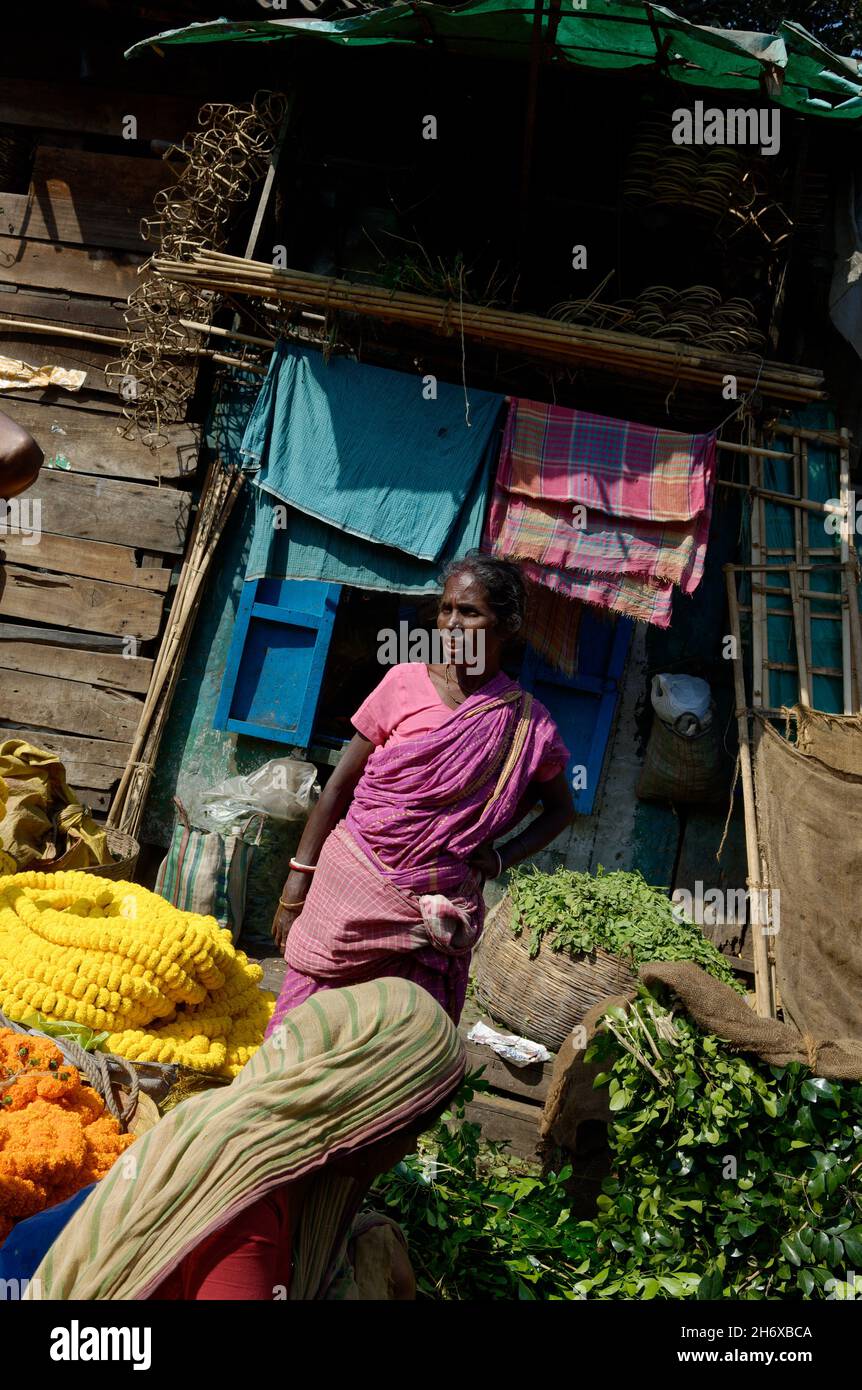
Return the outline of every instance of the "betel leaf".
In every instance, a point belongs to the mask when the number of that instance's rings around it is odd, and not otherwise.
[[[799,1267],[803,1261],[796,1244],[791,1238],[783,1238],[780,1243],[780,1249],[785,1258],[794,1266]]]
[[[530,956],[535,956],[544,947],[576,957],[600,947],[637,965],[650,960],[691,960],[716,977],[744,992],[722,954],[705,936],[700,926],[685,919],[662,889],[650,886],[639,872],[597,870],[596,874],[574,871],[561,867],[549,875],[532,866],[515,869],[510,876],[510,890],[513,908],[512,929],[516,936],[528,931]]]
[[[815,1102],[825,1099],[833,1099],[835,1095],[835,1087],[827,1080],[820,1077],[812,1077],[803,1082],[801,1089],[802,1096],[805,1100]]]
[[[704,1275],[698,1286],[696,1296],[699,1301],[711,1301],[720,1298],[723,1284],[722,1273],[718,1268],[714,1268]]]
[[[835,1288],[849,1288],[862,1260],[862,1085],[829,1081],[830,1095],[801,1063],[776,1070],[705,1033],[661,992],[640,988],[634,1009],[617,1008],[594,1044],[617,1105],[608,1128],[612,1170],[591,1220],[571,1218],[572,1195],[557,1172],[528,1180],[510,1170],[500,1152],[480,1145],[475,1127],[459,1121],[456,1131],[443,1124],[434,1133],[434,1179],[419,1160],[409,1159],[376,1184],[373,1204],[398,1221],[408,1236],[421,1296],[451,1299],[519,1299],[525,1286],[538,1299],[728,1299],[784,1301],[833,1298]]]

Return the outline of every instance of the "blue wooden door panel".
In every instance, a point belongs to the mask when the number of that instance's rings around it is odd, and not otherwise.
[[[578,672],[571,679],[548,666],[528,647],[521,672],[521,684],[536,695],[554,719],[569,750],[570,760],[566,772],[571,787],[576,767],[585,768],[585,785],[572,791],[578,814],[590,814],[593,809],[614,717],[633,624],[629,619],[620,617],[614,621],[597,617],[587,607],[582,615],[579,639]]]
[[[270,579],[246,582],[241,597],[214,724],[217,728],[306,747],[310,742],[341,586],[322,582]]]

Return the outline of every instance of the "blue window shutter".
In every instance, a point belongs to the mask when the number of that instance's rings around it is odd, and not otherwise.
[[[310,743],[341,586],[315,581],[264,579],[244,583],[213,727],[304,747]]]
[[[586,786],[573,792],[575,808],[579,814],[591,814],[594,805],[616,708],[633,625],[631,620],[623,617],[603,619],[585,607],[580,625],[577,673],[571,679],[550,667],[530,648],[526,650],[520,678],[523,687],[533,692],[549,710],[571,754],[566,774],[571,787],[575,766],[586,768]]]

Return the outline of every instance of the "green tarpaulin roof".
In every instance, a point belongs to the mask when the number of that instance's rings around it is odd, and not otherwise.
[[[776,34],[759,34],[697,26],[660,5],[612,0],[589,0],[577,9],[567,0],[552,14],[546,0],[542,35],[558,62],[580,67],[623,69],[654,65],[679,82],[711,88],[758,91],[766,80],[769,96],[781,105],[806,114],[848,119],[862,118],[862,66],[856,58],[838,56],[796,23],[783,22]],[[528,59],[533,41],[534,7],[523,0],[487,0],[450,8],[423,0],[398,0],[384,8],[337,20],[295,18],[197,23],[144,40],[129,50],[128,57],[148,47],[220,42],[277,42],[315,38],[353,47],[389,44],[428,46],[437,43],[449,51],[489,57]]]

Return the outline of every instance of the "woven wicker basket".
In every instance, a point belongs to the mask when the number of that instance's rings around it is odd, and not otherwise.
[[[512,902],[508,895],[490,912],[475,956],[474,983],[478,1003],[493,1019],[555,1051],[595,1004],[636,984],[635,976],[624,961],[600,948],[576,958],[544,948],[534,960],[529,957],[528,933],[516,938],[511,929]]]
[[[82,871],[90,874],[105,877],[113,880],[132,881],[136,868],[140,850],[140,846],[136,839],[124,832],[113,828],[106,828],[108,850],[114,858],[114,863],[90,866]]]

